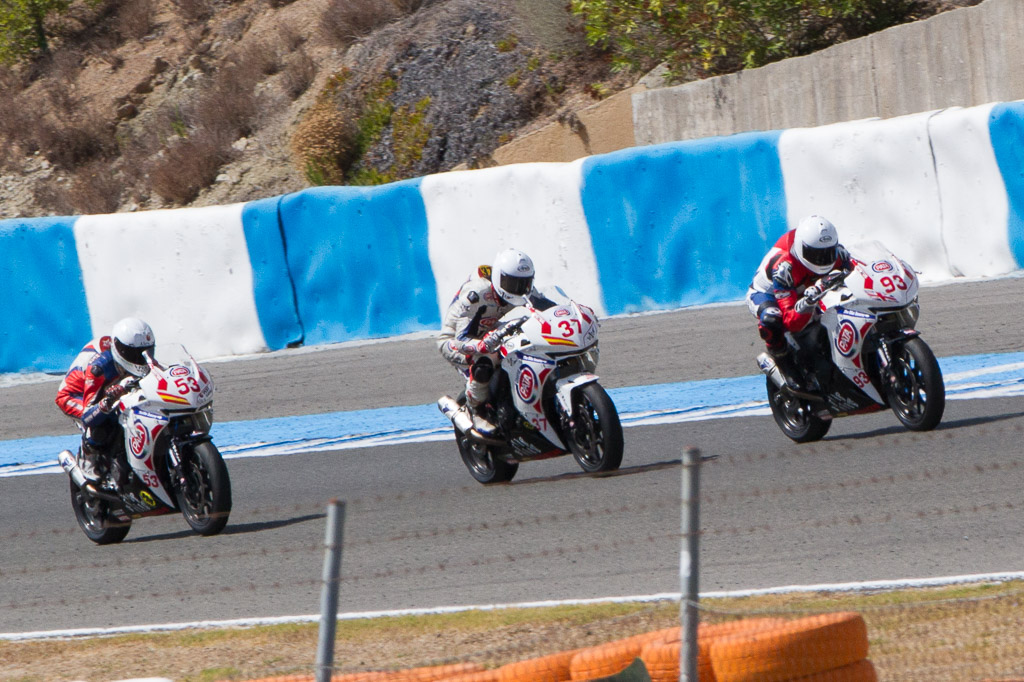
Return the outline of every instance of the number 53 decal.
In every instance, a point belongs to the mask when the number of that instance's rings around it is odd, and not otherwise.
[[[187,395],[188,393],[193,391],[198,392],[200,387],[197,381],[194,377],[180,377],[175,379],[174,383],[177,388],[180,395]]]

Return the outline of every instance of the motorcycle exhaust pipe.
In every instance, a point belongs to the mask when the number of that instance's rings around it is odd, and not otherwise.
[[[777,365],[774,358],[766,352],[763,352],[757,356],[757,363],[761,371],[768,376],[778,389],[782,389],[786,385],[786,381]]]
[[[58,460],[61,466],[70,477],[77,487],[81,489],[85,487],[89,482],[81,468],[78,465],[73,454],[68,450],[63,450],[58,455]]]
[[[448,396],[442,396],[437,402],[438,408],[448,419],[452,421],[455,427],[462,433],[469,433],[473,428],[473,422],[467,410],[461,409],[457,402],[452,398]]]

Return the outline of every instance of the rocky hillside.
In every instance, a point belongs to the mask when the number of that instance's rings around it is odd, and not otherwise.
[[[76,0],[70,11],[51,22],[53,54],[16,67],[0,67],[0,218],[101,213],[237,202],[278,195],[316,184],[374,184],[454,169],[489,165],[491,152],[507,141],[633,84],[640,74],[613,73],[608,57],[587,46],[577,21],[568,13],[565,0],[205,0]],[[924,16],[981,0],[921,0]]]
[[[630,77],[611,74],[606,58],[588,48],[561,0],[515,0],[500,3],[455,0],[112,0],[96,6],[75,6],[54,30],[61,37],[50,59],[0,73],[0,218],[109,212],[228,203],[276,195],[323,183],[370,184],[485,164],[492,149],[565,111],[583,106],[630,84]]]

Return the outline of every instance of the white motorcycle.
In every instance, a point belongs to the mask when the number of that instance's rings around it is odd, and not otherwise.
[[[499,435],[487,437],[477,431],[466,411],[459,408],[465,404],[465,392],[457,398],[444,396],[438,400],[438,408],[454,423],[456,440],[462,458],[471,475],[480,483],[487,484],[510,481],[515,475],[521,462],[572,454],[581,468],[588,473],[606,472],[619,469],[623,454],[623,433],[617,410],[595,374],[598,357],[598,319],[593,310],[568,298],[561,289],[556,287],[542,297],[536,297],[527,305],[514,308],[502,318],[502,325],[496,331],[502,338],[500,367],[491,382],[491,392]]]
[[[849,249],[856,267],[848,273],[832,273],[824,278],[826,289],[814,299],[818,304],[813,321],[797,335],[786,335],[797,348],[796,364],[801,376],[797,377],[804,390],[794,390],[787,385],[772,357],[764,352],[757,359],[760,369],[766,374],[768,399],[775,421],[786,436],[799,443],[819,440],[827,433],[834,418],[873,412],[890,407],[904,427],[916,431],[933,430],[941,421],[946,400],[942,373],[932,351],[914,328],[919,317],[918,280],[912,268],[877,241]]]
[[[128,534],[133,519],[180,512],[193,530],[202,535],[215,535],[225,527],[232,506],[230,482],[226,466],[210,435],[213,418],[212,406],[214,387],[212,379],[180,345],[159,346],[154,356],[146,355],[149,372],[141,378],[129,377],[122,381],[127,390],[115,407],[124,438],[101,456],[96,468],[101,480],[94,483],[86,478],[75,455],[68,451],[61,452],[58,459],[70,478],[71,501],[79,526],[92,541],[100,545],[120,542]]]

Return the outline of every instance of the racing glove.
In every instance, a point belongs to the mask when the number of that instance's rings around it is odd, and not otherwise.
[[[823,280],[819,280],[819,281],[805,288],[803,295],[806,298],[815,298],[820,296],[822,292],[826,289],[826,285]]]
[[[103,397],[100,403],[100,410],[103,412],[110,412],[119,399],[126,393],[126,388],[118,384],[114,384],[105,388]]]
[[[493,353],[500,347],[502,340],[501,335],[494,330],[485,335],[482,339],[468,342],[464,346],[464,351],[468,354],[488,354]]]
[[[813,312],[817,305],[817,301],[813,300],[812,298],[807,296],[805,291],[805,296],[798,300],[793,309],[798,315],[804,315]]]

